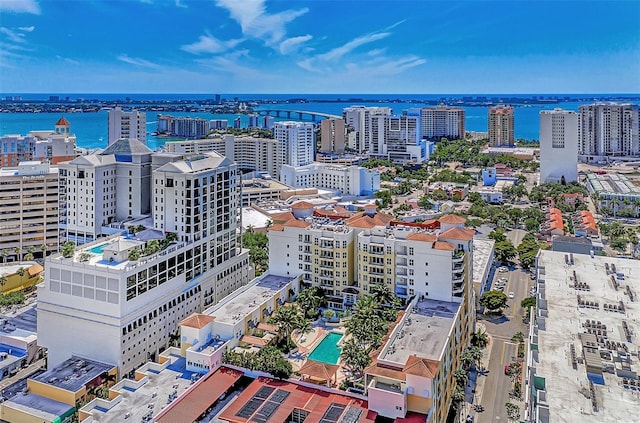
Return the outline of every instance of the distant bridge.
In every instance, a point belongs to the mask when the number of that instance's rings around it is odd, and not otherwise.
[[[342,118],[342,116],[318,112],[309,111],[293,110],[269,110],[261,109],[259,110],[254,110],[254,113],[264,116],[268,115],[280,118],[284,118],[291,119],[297,116],[297,120],[301,121],[308,120],[315,122],[317,117],[324,118],[322,119],[331,118]],[[304,116],[309,116],[309,119],[305,119]]]

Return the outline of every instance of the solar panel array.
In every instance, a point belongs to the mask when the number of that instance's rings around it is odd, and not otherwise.
[[[357,423],[359,420],[363,410],[356,407],[349,406],[343,416],[340,422],[343,423]]]
[[[276,411],[289,395],[289,392],[281,389],[278,389],[264,404],[257,412],[251,420],[258,423],[264,423],[268,422],[270,418]]]
[[[346,407],[344,404],[332,403],[329,407],[325,412],[322,418],[319,423],[336,423],[342,414]]]
[[[236,414],[236,416],[247,419],[255,413],[258,409],[273,392],[275,388],[266,386],[262,386],[254,395]]]

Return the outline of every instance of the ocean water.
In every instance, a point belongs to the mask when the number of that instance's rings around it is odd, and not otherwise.
[[[425,107],[425,101],[462,97],[458,95],[412,95],[314,94],[263,95],[259,94],[228,94],[221,96],[226,99],[274,101],[292,99],[305,99],[304,104],[299,102],[271,104],[264,104],[256,110],[298,110],[341,115],[343,108],[355,105],[390,107],[395,114],[412,107]],[[518,139],[539,140],[539,111],[558,107],[568,110],[577,111],[580,105],[592,103],[601,98],[606,98],[639,104],[638,95],[627,95],[617,98],[613,95],[538,95],[538,98],[570,100],[553,104],[516,106],[514,110],[515,137]],[[77,136],[77,143],[80,148],[103,148],[107,145],[108,133],[107,111],[92,113],[74,113],[65,115],[71,126],[71,132]],[[33,130],[53,129],[54,123],[61,117],[60,113],[0,113],[0,136],[11,134],[25,134]],[[135,104],[136,100],[197,100],[212,99],[214,95],[206,94],[72,94],[71,100],[81,98],[88,100],[94,99],[123,104],[129,96],[129,102]],[[488,106],[459,106],[466,110],[466,130],[482,132],[487,132]],[[247,115],[222,115],[209,113],[163,112],[176,116],[200,117],[206,119],[227,119],[231,127],[233,119],[240,116],[244,127],[248,124]],[[156,129],[157,112],[147,112],[147,144],[152,150],[162,146],[165,140],[151,135]],[[47,100],[50,94],[13,94],[22,96],[23,100]],[[530,98],[530,95],[503,95],[510,97]],[[501,97],[497,95],[487,95],[487,101]]]

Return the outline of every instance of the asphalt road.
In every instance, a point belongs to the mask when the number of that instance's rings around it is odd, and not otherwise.
[[[517,345],[510,339],[516,332],[520,331],[527,336],[529,326],[522,321],[525,312],[520,305],[521,300],[529,296],[529,289],[535,284],[530,278],[530,274],[517,267],[511,267],[508,273],[496,272],[494,282],[501,277],[508,277],[504,293],[514,292],[515,298],[508,300],[508,308],[504,310],[503,315],[498,317],[478,316],[485,326],[492,339],[490,359],[489,363],[483,363],[489,371],[479,403],[484,407],[484,411],[480,413],[474,413],[478,423],[508,422],[505,408],[505,404],[510,401],[508,394],[511,388],[510,378],[504,374],[504,366],[509,364],[517,355]],[[514,242],[519,242],[525,234],[512,234]]]

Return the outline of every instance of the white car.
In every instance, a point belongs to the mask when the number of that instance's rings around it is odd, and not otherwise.
[[[508,272],[509,270],[506,266],[502,266],[498,268],[498,271],[501,273]]]
[[[514,292],[509,292],[508,297],[511,299],[513,299],[515,296]]]
[[[502,277],[498,279],[498,282],[501,283],[507,283],[508,279],[503,277]]]

